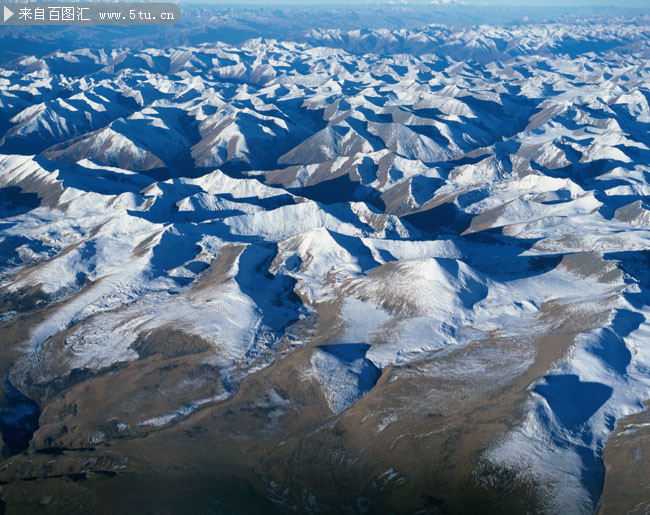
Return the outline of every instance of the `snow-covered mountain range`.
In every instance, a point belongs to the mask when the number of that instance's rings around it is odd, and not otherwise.
[[[587,513],[621,509],[616,493],[609,499],[603,454],[612,441],[648,435],[642,422],[630,430],[627,417],[640,415],[650,397],[650,201],[650,30],[644,17],[631,20],[594,19],[565,23],[401,29],[313,29],[288,40],[253,39],[236,46],[216,42],[157,49],[87,48],[16,57],[0,68],[0,288],[4,375],[8,377],[1,424],[6,459],[0,471],[7,507],[48,499],[67,513],[76,502],[106,502],[111,486],[176,464],[200,475],[218,462],[263,505],[280,511],[381,513],[395,511],[466,512],[479,501],[487,512]],[[198,512],[212,513],[218,503],[242,503],[218,489],[194,496]],[[68,501],[47,492],[74,483]],[[608,471],[633,466],[616,458]],[[75,473],[91,479],[85,486],[73,482]],[[158,457],[157,445],[172,449]]]

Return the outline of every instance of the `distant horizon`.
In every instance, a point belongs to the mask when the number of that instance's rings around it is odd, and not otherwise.
[[[563,0],[437,0],[331,0],[327,1],[319,0],[254,0],[242,2],[234,2],[230,0],[200,0],[198,1],[185,1],[180,3],[191,4],[241,6],[279,6],[330,7],[334,5],[356,7],[389,5],[420,6],[430,5],[434,7],[459,7],[466,6],[522,8],[592,8],[596,9],[605,8],[625,9],[630,8],[650,10],[647,0],[625,0],[614,3],[610,0],[595,1],[589,0],[569,0],[569,4]]]

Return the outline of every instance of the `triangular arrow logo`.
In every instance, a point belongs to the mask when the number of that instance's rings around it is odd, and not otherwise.
[[[4,7],[4,22],[5,22],[15,14],[9,9],[5,6]]]

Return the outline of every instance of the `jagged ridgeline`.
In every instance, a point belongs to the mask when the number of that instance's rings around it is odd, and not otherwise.
[[[643,405],[650,397],[650,203],[650,53],[648,17],[568,19],[563,22],[350,30],[326,27],[304,31],[304,12],[292,24],[284,11],[253,10],[229,22],[246,39],[255,22],[278,27],[277,39],[254,39],[236,44],[218,43],[204,24],[193,40],[182,27],[150,48],[118,33],[120,45],[101,44],[85,31],[74,48],[64,32],[52,32],[48,43],[4,50],[0,79],[0,338],[4,345],[0,365],[5,382],[0,397],[2,510],[12,513],[178,513],[623,513],[648,506],[648,414]]]

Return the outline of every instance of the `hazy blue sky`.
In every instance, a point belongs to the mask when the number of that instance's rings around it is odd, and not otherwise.
[[[531,6],[549,6],[560,7],[564,6],[597,7],[602,6],[650,8],[650,0],[465,0],[465,4],[482,5],[508,5]],[[389,3],[369,0],[256,0],[246,0],[241,4],[274,5],[323,5],[328,4],[355,5]],[[426,4],[431,3],[427,0],[410,0],[409,4]],[[214,2],[219,3],[236,4],[232,0],[212,0]],[[208,3],[210,0],[201,0]],[[442,0],[438,1],[442,4]]]

